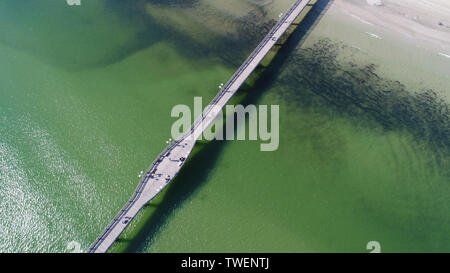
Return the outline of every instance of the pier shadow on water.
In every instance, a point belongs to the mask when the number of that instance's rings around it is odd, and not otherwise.
[[[119,238],[118,242],[123,242],[127,245],[120,249],[125,252],[141,252],[153,243],[150,241],[159,230],[166,222],[171,213],[193,194],[194,192],[206,182],[210,173],[215,167],[220,154],[227,144],[227,141],[212,141],[208,143],[198,142],[195,148],[194,152],[178,175],[167,189],[163,199],[156,205],[151,203],[146,206],[157,206],[156,210],[152,214],[148,220],[140,227],[138,232],[130,239]],[[287,40],[267,68],[258,68],[252,77],[254,80],[252,84],[245,83],[239,90],[237,95],[241,95],[242,99],[238,103],[244,105],[255,104],[264,92],[270,89],[274,83],[282,69],[283,64],[286,60],[293,52],[293,50],[301,44],[326,11],[332,2],[331,0],[318,0],[317,3]]]

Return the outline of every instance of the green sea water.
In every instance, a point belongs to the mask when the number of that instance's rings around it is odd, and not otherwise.
[[[145,208],[110,251],[169,252],[263,252],[366,252],[367,241],[379,241],[383,251],[450,251],[450,207],[449,142],[446,104],[427,104],[414,95],[375,97],[374,102],[355,95],[348,99],[353,90],[341,75],[342,71],[353,71],[347,66],[351,60],[334,59],[324,50],[328,43],[315,43],[323,38],[310,35],[299,42],[294,39],[263,74],[241,91],[235,102],[247,104],[280,104],[280,146],[276,152],[259,152],[259,142],[245,141],[198,143],[194,154],[176,180],[154,201]],[[209,28],[198,26],[186,33],[146,12],[142,3],[159,1],[82,1],[81,7],[68,7],[64,1],[2,1],[0,9],[0,252],[66,252],[68,242],[76,241],[86,250],[130,197],[138,183],[138,172],[146,168],[165,147],[174,118],[169,117],[172,106],[179,104],[193,105],[193,96],[202,96],[205,104],[216,94],[218,84],[227,80],[254,45],[237,35],[216,33]],[[170,15],[184,14],[186,7],[174,0],[158,6]],[[423,104],[432,107],[444,107],[434,118],[424,125]],[[419,106],[405,112],[391,110],[389,103],[401,104],[404,100]],[[334,71],[329,78],[315,76],[301,77],[314,69]],[[264,30],[242,29],[255,37],[264,37]],[[400,88],[386,79],[382,85],[399,92]],[[357,85],[374,91],[381,89],[377,84]],[[233,15],[223,15],[229,25],[238,20]],[[310,48],[318,48],[312,55],[319,58],[304,57]],[[354,71],[355,77],[363,77],[365,69]],[[231,52],[223,52],[223,43]],[[338,87],[345,91],[333,93]]]

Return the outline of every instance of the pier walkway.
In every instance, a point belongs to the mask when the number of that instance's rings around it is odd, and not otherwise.
[[[172,143],[157,157],[143,177],[131,198],[103,232],[89,248],[87,252],[94,253],[101,253],[106,252],[142,208],[162,191],[174,178],[178,173],[186,161],[194,146],[197,140],[203,132],[211,123],[215,118],[218,111],[223,108],[249,76],[295,20],[303,10],[307,7],[311,0],[297,0],[280,20],[271,30],[234,74],[228,82],[205,109],[202,114],[193,124],[190,129],[186,132],[178,139]]]

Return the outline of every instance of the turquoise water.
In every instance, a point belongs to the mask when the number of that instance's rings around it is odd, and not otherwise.
[[[351,59],[338,59],[328,52],[344,53],[350,49],[327,50],[336,43],[311,35],[299,44],[294,39],[256,82],[243,89],[236,102],[247,104],[280,104],[280,146],[276,152],[259,152],[259,142],[244,141],[200,143],[181,174],[159,199],[143,210],[111,251],[173,252],[250,251],[301,252],[364,252],[368,241],[379,240],[383,251],[449,251],[449,169],[448,106],[410,93],[390,80],[366,77],[365,62],[351,68]],[[255,43],[266,31],[262,28],[238,28],[253,18],[259,18],[262,26],[273,19],[257,13],[245,18],[204,4],[185,2],[184,6],[143,1],[83,1],[81,7],[69,7],[62,1],[3,1],[0,5],[0,252],[66,252],[68,242],[77,241],[86,250],[131,195],[139,180],[137,174],[148,166],[165,146],[174,120],[169,112],[175,104],[193,105],[193,96],[202,96],[205,103],[215,95],[218,83],[226,81]],[[228,33],[191,23],[199,14],[206,17],[220,12],[223,25],[233,26],[237,32]],[[164,24],[155,12],[170,18]],[[400,96],[381,94],[387,88]],[[241,38],[250,33],[253,41]],[[192,26],[188,32],[179,25]],[[349,72],[356,82],[345,78]],[[409,104],[415,107],[389,107]],[[355,89],[365,91],[355,95]]]

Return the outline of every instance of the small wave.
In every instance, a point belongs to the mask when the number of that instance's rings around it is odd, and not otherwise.
[[[367,34],[374,38],[379,39],[384,39],[382,37],[376,34],[368,32],[365,33]]]
[[[442,53],[437,53],[440,55],[447,58],[450,58],[450,55]]]
[[[361,18],[360,17],[353,14],[350,14],[350,16],[365,24],[367,24],[371,26],[373,26],[375,25]]]

